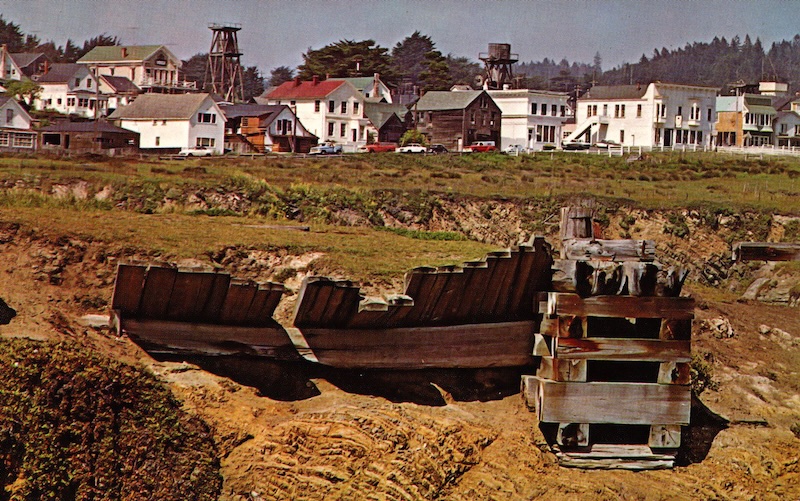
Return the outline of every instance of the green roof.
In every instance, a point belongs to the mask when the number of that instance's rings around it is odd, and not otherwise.
[[[80,63],[109,62],[130,61],[139,61],[147,59],[160,49],[163,49],[167,54],[172,55],[163,45],[143,45],[139,46],[98,46],[94,48],[77,61]]]
[[[485,92],[480,90],[478,91],[430,91],[426,93],[420,98],[415,107],[418,111],[454,110],[464,109],[468,106],[480,95]]]
[[[772,106],[754,105],[750,105],[746,105],[747,112],[755,114],[775,115],[777,112]]]
[[[333,77],[328,80],[337,80],[347,81],[360,90],[372,85],[374,82],[374,77],[343,77],[339,78]]]

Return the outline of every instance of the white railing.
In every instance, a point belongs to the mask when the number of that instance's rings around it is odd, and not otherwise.
[[[151,76],[152,77],[145,77],[141,78],[137,85],[141,87],[160,87],[184,89],[189,89],[193,90],[196,89],[196,83],[189,81],[173,81],[157,79]]]

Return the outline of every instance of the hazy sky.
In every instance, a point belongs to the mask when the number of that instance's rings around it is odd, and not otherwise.
[[[124,44],[165,44],[182,60],[211,48],[210,22],[242,24],[239,39],[243,65],[256,65],[266,75],[278,65],[294,67],[302,63],[302,53],[342,39],[355,40],[372,39],[388,49],[416,30],[431,37],[440,51],[477,60],[478,52],[486,52],[489,43],[509,43],[522,62],[548,58],[591,63],[596,51],[602,55],[604,70],[626,62],[637,62],[643,53],[650,57],[654,48],[677,48],[694,41],[709,42],[716,34],[730,39],[733,35],[760,37],[766,48],[773,42],[791,38],[800,31],[800,0],[438,0],[7,0],[0,0],[0,12],[6,21],[18,23],[23,31],[63,46],[68,37],[80,45],[85,40],[102,33],[118,36]]]

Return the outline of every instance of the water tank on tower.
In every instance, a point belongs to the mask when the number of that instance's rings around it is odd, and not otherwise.
[[[518,54],[511,53],[511,45],[504,43],[490,43],[488,46],[488,53],[479,53],[479,59],[483,61],[485,65],[483,83],[483,87],[487,89],[497,89],[510,88],[514,83],[512,65],[518,61]]]

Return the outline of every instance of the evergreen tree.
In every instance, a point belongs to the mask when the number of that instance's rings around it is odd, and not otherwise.
[[[380,73],[384,82],[390,82],[394,80],[394,73],[390,64],[390,57],[386,48],[381,47],[373,40],[355,41],[341,40],[317,50],[310,49],[303,55],[304,63],[298,67],[298,76],[304,80],[308,80],[315,76],[348,77],[371,76],[375,73]]]
[[[274,87],[280,85],[285,82],[290,81],[294,78],[294,70],[286,66],[280,66],[271,70],[270,74],[269,85]]]
[[[435,44],[428,35],[422,35],[419,31],[415,31],[414,33],[396,44],[391,53],[391,64],[394,72],[399,78],[406,79],[413,85],[418,85],[420,73],[424,70],[425,59],[425,55],[435,50]]]

